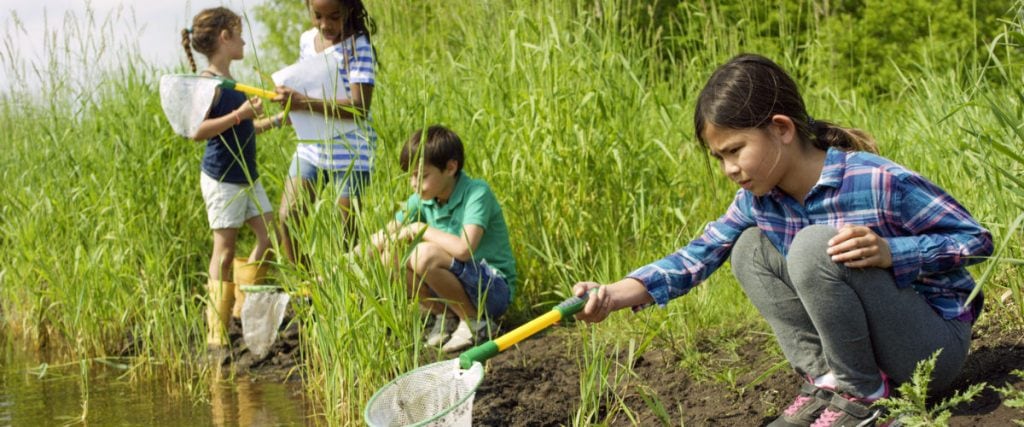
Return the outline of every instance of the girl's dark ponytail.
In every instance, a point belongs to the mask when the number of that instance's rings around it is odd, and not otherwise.
[[[877,147],[873,139],[862,130],[843,128],[825,121],[816,121],[807,114],[804,102],[794,81],[779,65],[761,55],[741,54],[722,65],[713,73],[699,95],[694,116],[695,131],[700,142],[706,146],[707,142],[704,138],[705,128],[709,125],[730,129],[742,129],[763,128],[771,124],[773,115],[783,115],[791,118],[802,141],[822,150],[832,147],[848,151],[866,151],[877,153]]]
[[[874,139],[866,132],[859,129],[851,128],[844,128],[828,122],[811,120],[811,129],[813,133],[811,140],[812,144],[819,149],[826,150],[830,147],[834,147],[846,151],[863,151],[877,154],[879,153],[877,145]]]

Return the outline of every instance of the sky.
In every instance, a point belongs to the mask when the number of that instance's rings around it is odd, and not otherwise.
[[[254,34],[245,34],[250,49],[254,44],[250,40],[261,40],[263,29],[252,18],[253,8],[264,0],[3,0],[0,6],[0,29],[3,40],[0,45],[0,87],[8,87],[12,79],[11,63],[24,67],[30,64],[45,64],[45,57],[41,52],[46,44],[45,40],[59,38],[63,40],[75,39],[73,26],[66,25],[65,16],[72,14],[76,23],[84,28],[87,4],[92,10],[98,27],[108,29],[112,32],[105,39],[123,42],[137,41],[140,52],[145,60],[154,64],[172,66],[185,63],[185,55],[180,43],[180,31],[189,25],[194,14],[207,7],[225,6],[240,14],[249,13]],[[100,23],[108,18],[111,22],[105,26]],[[66,42],[75,47],[76,41]],[[20,24],[15,24],[15,18]]]

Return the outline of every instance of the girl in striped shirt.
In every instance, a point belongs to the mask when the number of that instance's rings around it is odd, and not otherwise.
[[[369,38],[374,26],[361,0],[306,0],[315,27],[300,36],[300,60],[324,53],[336,57],[338,65],[338,99],[315,99],[289,87],[278,87],[276,101],[284,106],[290,104],[291,111],[307,111],[337,120],[341,127],[334,129],[333,140],[300,142],[293,157],[279,210],[280,244],[284,255],[293,262],[300,258],[293,234],[299,221],[296,215],[309,203],[314,202],[319,189],[328,184],[334,189],[348,236],[352,236],[352,200],[358,197],[363,187],[369,182],[377,136],[373,128],[370,108],[375,81],[374,52]],[[329,87],[336,83],[332,81],[323,83]]]
[[[771,426],[820,426],[875,425],[885,414],[876,401],[889,395],[891,384],[909,380],[917,363],[941,349],[931,383],[934,390],[950,386],[968,355],[972,325],[980,313],[983,297],[967,300],[975,284],[966,268],[992,254],[992,238],[955,199],[925,178],[876,154],[874,141],[865,133],[811,118],[793,80],[775,62],[757,55],[740,55],[717,69],[699,96],[695,116],[695,133],[729,178],[741,187],[724,215],[708,225],[702,235],[674,253],[630,273],[626,278],[606,286],[584,281],[574,286],[576,296],[597,288],[577,318],[598,323],[615,310],[627,307],[639,309],[653,303],[661,305],[688,292],[731,257],[733,272],[753,304],[766,319],[788,361],[802,380],[799,394]]]

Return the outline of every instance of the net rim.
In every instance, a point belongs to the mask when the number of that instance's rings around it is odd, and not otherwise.
[[[279,286],[271,285],[257,285],[240,285],[239,288],[242,292],[251,293],[262,293],[275,292],[283,289]]]
[[[375,392],[367,403],[363,411],[364,421],[371,426],[370,414],[370,410],[381,395],[391,387],[402,379],[433,367],[446,364],[454,364],[455,368],[461,370],[458,359],[450,359],[421,366],[403,374],[390,381]],[[472,366],[467,371],[479,368],[481,372],[480,377],[464,396],[444,410],[427,419],[414,424],[409,424],[406,426],[413,427],[424,426],[431,422],[441,418],[445,416],[455,409],[463,405],[469,398],[473,397],[480,384],[483,382],[484,375],[482,364],[478,361],[474,361]]]

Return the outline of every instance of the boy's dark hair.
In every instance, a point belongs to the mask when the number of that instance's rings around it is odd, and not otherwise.
[[[450,159],[458,162],[457,172],[461,171],[464,164],[464,149],[460,138],[454,132],[443,126],[433,125],[426,129],[425,134],[423,129],[416,130],[405,143],[400,154],[400,165],[403,171],[408,172],[411,166],[417,164],[421,158],[424,163],[444,170]]]
[[[866,133],[857,129],[844,128],[822,120],[813,119],[808,113],[795,82],[779,65],[767,58],[754,54],[741,54],[719,67],[712,75],[699,95],[694,117],[695,131],[698,140],[706,147],[707,141],[703,138],[707,124],[726,129],[740,129],[763,128],[770,124],[772,116],[777,114],[787,116],[793,121],[801,140],[823,150],[833,147],[848,151],[855,150],[877,153],[877,147],[873,139]]]

